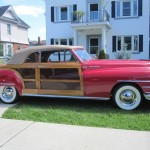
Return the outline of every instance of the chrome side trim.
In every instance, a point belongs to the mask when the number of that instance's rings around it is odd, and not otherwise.
[[[150,89],[150,86],[142,86],[142,88],[146,89]]]
[[[150,100],[150,93],[145,93],[144,96],[146,100]]]
[[[63,96],[59,95],[61,96],[57,95],[50,95],[36,94],[24,94],[21,96],[27,96],[36,97],[40,97],[53,98],[66,98],[79,99],[86,99],[84,100],[88,99],[101,100],[105,101],[110,100],[110,98],[96,97],[89,97],[75,96]]]
[[[150,80],[118,80],[118,82],[139,82],[142,83],[140,82],[146,83],[150,83]]]

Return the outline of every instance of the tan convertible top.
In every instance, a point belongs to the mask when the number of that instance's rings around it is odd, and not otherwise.
[[[50,50],[55,50],[53,51],[57,50],[72,49],[83,49],[83,47],[81,46],[74,46],[58,45],[50,45],[48,46],[37,46],[31,47],[24,49],[16,51],[16,54],[15,52],[12,58],[11,58],[7,64],[23,64],[28,56],[32,53],[34,52],[38,52]]]

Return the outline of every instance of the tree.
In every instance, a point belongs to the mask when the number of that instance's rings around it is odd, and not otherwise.
[[[100,0],[100,5],[102,9],[105,9],[106,6],[109,2],[109,0]]]

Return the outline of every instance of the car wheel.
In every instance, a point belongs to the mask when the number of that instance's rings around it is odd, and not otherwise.
[[[16,87],[10,86],[3,86],[1,87],[0,88],[0,99],[5,103],[10,104],[16,102],[18,97],[18,94],[15,88]]]
[[[139,90],[139,89],[134,86],[130,85],[124,85],[117,87],[114,93],[113,99],[116,105],[120,108],[124,110],[131,110],[135,109],[141,104],[142,98],[141,94]]]

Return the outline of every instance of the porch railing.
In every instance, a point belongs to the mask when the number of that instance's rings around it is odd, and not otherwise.
[[[110,17],[107,11],[105,10],[100,10],[98,11],[85,11],[87,12],[80,11],[76,11],[71,14],[71,22],[74,23],[84,23],[95,22],[99,22],[108,21],[109,23],[109,19]]]

